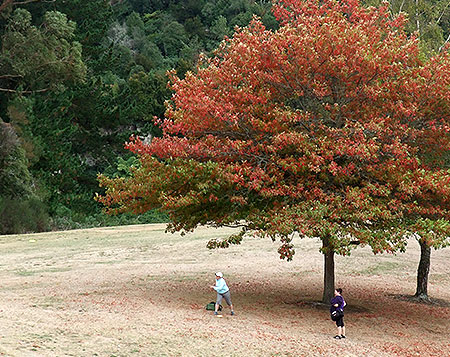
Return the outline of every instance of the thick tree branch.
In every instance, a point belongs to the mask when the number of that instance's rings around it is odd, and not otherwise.
[[[8,0],[4,0],[0,6],[0,13],[4,10],[9,6],[11,5],[12,6],[23,5],[31,3],[40,1],[49,3],[57,1],[55,0],[24,0],[20,1]]]
[[[0,75],[0,79],[13,78],[23,78],[23,76],[21,75]]]
[[[13,0],[4,0],[0,6],[0,13],[6,8],[10,5],[12,5],[13,4]]]
[[[449,35],[443,45],[439,48],[439,52],[443,49],[446,44],[450,41],[450,35]]]
[[[19,1],[13,2],[13,5],[22,5],[30,3],[40,1],[38,0],[26,0],[22,1]]]
[[[450,0],[444,8],[436,22],[438,25],[441,22],[442,18],[444,15],[447,9],[450,5]]]
[[[50,88],[41,89],[32,91],[28,90],[23,91],[11,89],[4,88],[0,88],[0,92],[15,93],[29,94],[36,93],[41,93],[46,92],[50,90]]]

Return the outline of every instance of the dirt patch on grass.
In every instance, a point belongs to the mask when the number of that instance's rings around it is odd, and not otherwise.
[[[319,252],[320,244],[317,240],[294,240],[297,252],[292,262],[281,261],[276,252],[277,244],[267,240],[253,238],[244,240],[242,245],[224,250],[210,251],[205,248],[206,242],[213,237],[219,238],[231,233],[230,229],[199,229],[196,233],[185,236],[165,234],[163,225],[145,225],[29,235],[0,236],[1,261],[0,266],[0,355],[13,356],[348,356],[441,356],[450,350],[450,306],[450,249],[433,252],[429,291],[430,295],[439,304],[419,304],[403,297],[414,294],[416,269],[420,251],[416,242],[412,240],[405,254],[375,256],[366,248],[359,248],[349,257],[336,257],[337,284],[343,287],[347,304],[345,319],[348,339],[333,341],[335,328],[328,315],[328,306],[319,303],[322,286],[322,257]],[[216,318],[203,307],[216,298],[210,287],[216,270],[223,271],[231,290],[237,316],[230,316],[226,306],[222,318]]]

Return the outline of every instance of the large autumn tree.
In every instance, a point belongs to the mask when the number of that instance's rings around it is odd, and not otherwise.
[[[449,212],[450,174],[437,162],[433,165],[422,158],[432,152],[434,157],[449,151],[448,120],[448,58],[443,55],[427,66],[420,58],[417,39],[406,37],[403,17],[391,18],[386,7],[363,9],[357,1],[309,0],[279,0],[274,3],[274,13],[281,25],[277,31],[268,31],[258,19],[223,43],[212,58],[202,59],[195,74],[188,72],[184,80],[171,75],[173,95],[161,124],[164,135],[148,144],[135,137],[126,146],[141,158],[131,176],[113,179],[100,175],[100,184],[106,188],[106,195],[97,197],[112,212],[143,212],[159,206],[170,214],[172,231],[189,231],[202,224],[242,227],[242,231],[226,240],[209,242],[209,247],[224,247],[238,242],[249,232],[281,241],[280,256],[291,260],[294,253],[292,239],[296,233],[301,237],[316,237],[321,240],[325,263],[323,301],[328,302],[334,291],[334,254],[348,254],[355,245],[368,245],[376,252],[403,250],[410,232],[444,241],[450,232]],[[432,103],[425,102],[431,74],[438,99]],[[438,113],[432,111],[439,107],[446,108]]]

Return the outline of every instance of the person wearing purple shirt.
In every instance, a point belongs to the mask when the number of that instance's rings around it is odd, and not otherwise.
[[[338,316],[335,321],[338,330],[338,334],[333,338],[337,339],[346,338],[345,333],[345,329],[343,317],[344,317],[344,308],[346,305],[345,301],[342,295],[342,288],[337,288],[334,292],[334,296],[331,300],[330,314]]]

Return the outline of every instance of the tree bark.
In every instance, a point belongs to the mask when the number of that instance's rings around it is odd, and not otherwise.
[[[7,7],[13,3],[13,0],[4,0],[0,5],[0,12],[1,12]]]
[[[323,292],[322,303],[329,304],[331,299],[334,295],[335,283],[335,278],[334,255],[334,251],[329,242],[329,238],[325,237],[322,241],[323,246],[324,264],[324,287]]]
[[[419,0],[415,0],[415,9],[416,25],[416,29],[418,33],[419,39],[421,38],[420,29],[419,12]]]
[[[11,0],[3,0],[3,1],[0,5],[0,12],[1,12],[10,5],[14,6],[19,5],[23,5],[39,1],[41,0],[21,0],[17,1]],[[43,2],[55,2],[55,0],[43,0]]]
[[[415,296],[416,297],[422,300],[428,300],[428,290],[427,292],[428,284],[428,279],[430,267],[431,247],[427,245],[424,240],[420,239],[419,242],[421,249],[421,255],[417,273],[417,286]]]

